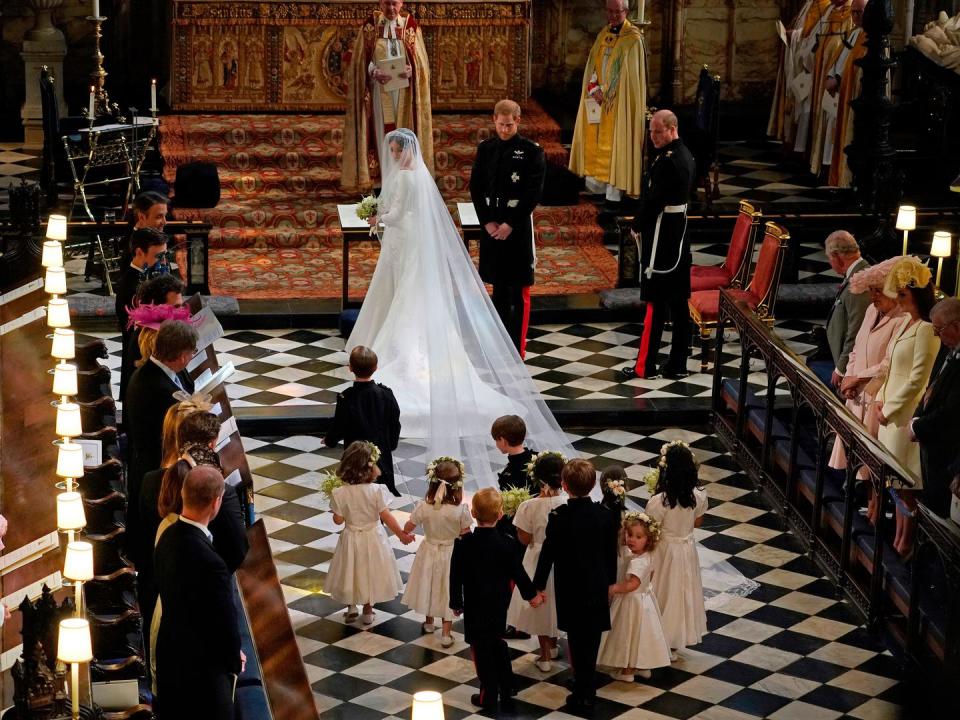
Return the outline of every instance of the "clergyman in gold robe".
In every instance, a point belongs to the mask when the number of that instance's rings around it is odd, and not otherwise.
[[[349,74],[341,175],[341,186],[345,189],[369,190],[380,175],[380,154],[385,134],[397,128],[409,128],[417,134],[425,164],[432,172],[434,162],[430,94],[430,75],[428,58],[420,27],[413,16],[402,11],[403,0],[379,0],[379,9],[369,17],[361,28],[354,43]],[[394,59],[400,68],[396,75],[407,82],[405,87],[395,88],[392,75],[381,68]]]
[[[853,180],[845,148],[853,142],[853,121],[855,112],[851,106],[851,101],[860,95],[862,69],[855,62],[866,55],[866,46],[867,34],[863,31],[862,22],[867,0],[853,0],[851,7],[851,16],[855,27],[845,41],[842,50],[834,64],[833,82],[828,78],[825,91],[835,93],[837,97],[837,110],[834,134],[829,145],[825,146],[823,159],[824,165],[830,165],[826,184],[838,187],[850,187]]]
[[[628,0],[606,0],[607,24],[600,32],[591,50],[584,73],[580,105],[577,116],[569,166],[571,171],[586,178],[588,190],[596,194],[604,193],[608,201],[621,201],[623,192],[632,197],[639,197],[643,171],[643,151],[646,132],[646,74],[643,38],[639,28],[627,20]]]

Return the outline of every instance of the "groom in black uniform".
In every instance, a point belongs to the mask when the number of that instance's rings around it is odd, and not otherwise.
[[[622,379],[651,378],[657,375],[657,360],[660,342],[667,314],[672,322],[672,342],[668,361],[659,372],[664,378],[677,379],[687,376],[686,364],[689,353],[691,327],[688,305],[691,289],[690,276],[691,262],[690,243],[686,233],[687,219],[687,204],[695,183],[695,160],[679,137],[677,117],[670,110],[660,110],[653,115],[650,124],[650,136],[657,153],[644,178],[641,209],[634,220],[631,231],[640,244],[640,280],[641,298],[646,301],[646,311],[636,364],[619,370]]]
[[[487,139],[479,145],[470,180],[471,197],[480,223],[486,231],[480,243],[480,275],[483,281],[493,285],[492,301],[504,326],[523,358],[530,310],[530,287],[534,282],[535,253],[532,214],[542,195],[545,172],[545,156],[538,144],[517,134],[521,113],[519,105],[511,100],[501,100],[494,108],[494,120],[497,136]]]

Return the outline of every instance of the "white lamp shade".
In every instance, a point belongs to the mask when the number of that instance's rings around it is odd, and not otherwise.
[[[58,453],[56,473],[58,476],[66,478],[78,478],[83,477],[84,473],[84,464],[83,466],[84,454],[81,444],[70,442],[63,442],[58,445]]]
[[[47,308],[47,326],[53,328],[65,328],[70,326],[69,306],[67,300],[63,298],[54,298],[49,301]]]
[[[53,337],[51,354],[54,358],[64,360],[73,359],[75,356],[75,339],[73,330],[65,328],[56,328],[53,333]]]
[[[952,248],[952,239],[950,233],[942,231],[938,231],[934,233],[930,252],[931,256],[941,258],[950,257]]]
[[[896,230],[915,230],[916,226],[916,207],[904,205],[899,207],[896,223]]]
[[[71,580],[85,582],[93,579],[94,575],[93,548],[91,543],[83,541],[74,541],[67,544],[64,571],[64,576]]]
[[[62,244],[56,240],[48,240],[43,243],[41,263],[43,267],[47,268],[54,267],[63,267],[63,255]]]
[[[80,407],[75,403],[59,403],[57,407],[56,425],[55,434],[61,437],[75,437],[82,434],[80,411]]]
[[[53,394],[63,396],[74,396],[78,394],[78,379],[76,366],[62,362],[55,367],[54,371]]]
[[[82,498],[78,492],[64,492],[57,495],[57,521],[58,527],[62,530],[81,530],[86,524]]]
[[[87,619],[75,618],[62,619],[59,626],[57,659],[65,663],[81,663],[90,661],[93,657],[89,625]]]
[[[67,293],[66,274],[63,267],[52,266],[46,269],[44,289],[46,293],[54,295],[63,295]]]
[[[51,214],[48,219],[46,237],[50,240],[62,241],[67,239],[67,216],[60,214]]]
[[[422,691],[414,694],[413,698],[412,713],[412,720],[444,720],[444,713],[441,693],[434,691]]]

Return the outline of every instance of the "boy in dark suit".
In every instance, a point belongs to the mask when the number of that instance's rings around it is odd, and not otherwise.
[[[377,370],[378,359],[374,350],[358,345],[350,354],[349,367],[355,378],[354,384],[338,396],[333,424],[323,440],[328,447],[334,446],[343,439],[345,447],[357,440],[373,442],[381,452],[378,464],[380,475],[377,482],[384,484],[395,497],[400,495],[395,486],[392,452],[398,446],[401,428],[399,406],[391,389],[372,380],[372,375]]]
[[[617,581],[617,526],[613,514],[590,499],[589,495],[596,481],[596,472],[590,461],[575,459],[567,463],[562,472],[562,486],[570,498],[567,504],[557,507],[550,515],[534,579],[534,586],[542,591],[553,568],[558,627],[567,633],[571,666],[574,673],[574,689],[565,701],[571,709],[590,710],[594,703],[596,662],[602,633],[610,629],[608,587]]]
[[[506,415],[496,419],[491,428],[491,433],[498,450],[507,456],[507,466],[498,476],[498,482],[500,490],[505,490],[511,487],[521,488],[528,487],[533,495],[539,492],[539,487],[533,488],[526,472],[526,467],[534,455],[533,451],[525,447],[526,426],[522,418],[516,415]]]
[[[451,560],[450,579],[450,606],[458,616],[464,612],[465,640],[471,645],[481,690],[471,697],[471,703],[489,710],[496,710],[498,694],[504,710],[510,706],[513,687],[513,673],[506,643],[502,638],[514,582],[524,600],[530,601],[531,606],[538,607],[544,600],[543,593],[537,593],[512,546],[496,529],[497,520],[502,516],[502,502],[499,492],[491,487],[474,494],[470,511],[478,523],[473,532],[456,540]]]

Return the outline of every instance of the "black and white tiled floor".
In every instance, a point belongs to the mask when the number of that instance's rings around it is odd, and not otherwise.
[[[627,467],[630,507],[641,507],[648,495],[641,479],[664,441],[679,438],[690,442],[702,463],[700,475],[710,497],[710,510],[697,534],[701,552],[728,561],[761,586],[747,598],[729,598],[708,612],[709,633],[701,644],[681,653],[680,660],[668,669],[656,670],[650,681],[623,683],[598,674],[599,698],[594,718],[629,720],[675,718],[727,720],[763,717],[794,719],[856,718],[863,720],[904,717],[905,692],[897,680],[901,669],[879,640],[865,631],[857,615],[801,551],[798,543],[752,489],[752,484],[707,430],[618,428],[599,431],[572,431],[575,447],[601,469],[616,462]],[[468,702],[477,685],[468,647],[462,641],[459,622],[454,627],[455,645],[442,649],[437,636],[420,635],[421,618],[396,601],[376,606],[376,622],[368,628],[343,623],[343,609],[323,593],[325,574],[336,545],[338,529],[317,489],[321,471],[335,466],[340,450],[324,448],[317,437],[244,438],[255,485],[257,513],[265,522],[293,625],[320,712],[324,718],[370,719],[408,717],[412,693],[426,688],[443,692],[447,719],[484,717]],[[571,676],[563,654],[548,674],[534,666],[536,639],[508,642],[519,686],[516,714],[501,717],[566,719],[577,716],[564,712],[565,681]],[[396,456],[408,480],[399,486],[412,494],[395,501],[395,513],[409,511],[424,489],[424,481],[408,479],[423,469],[422,447],[403,440]],[[409,573],[415,547],[392,542],[402,575]]]

